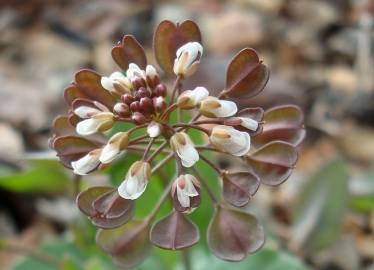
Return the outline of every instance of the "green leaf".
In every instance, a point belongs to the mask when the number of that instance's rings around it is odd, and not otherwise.
[[[293,238],[290,244],[296,248],[301,247],[308,251],[312,251],[321,249],[329,245],[336,240],[339,235],[339,228],[341,227],[343,217],[348,201],[348,177],[344,161],[340,160],[336,160],[329,163],[310,179],[303,188],[297,201],[293,213],[294,218],[293,225]]]
[[[35,192],[62,193],[67,190],[70,184],[70,180],[64,169],[61,165],[57,160],[37,160],[32,163],[31,167],[21,172],[17,172],[6,174],[0,176],[0,187],[11,191],[18,192],[22,192],[26,193]]]

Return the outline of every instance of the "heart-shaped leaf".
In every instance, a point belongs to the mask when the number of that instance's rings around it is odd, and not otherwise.
[[[54,149],[57,153],[57,155],[60,159],[64,166],[68,168],[72,168],[70,163],[79,159],[91,151],[98,148],[99,146],[91,141],[81,137],[73,136],[68,135],[68,136],[59,137],[54,140],[53,145]]]
[[[149,256],[152,246],[149,240],[149,226],[145,221],[133,220],[122,226],[114,229],[107,230],[99,229],[96,236],[96,242],[103,250],[111,255],[115,263],[122,267],[131,268],[141,263]]]
[[[76,134],[75,129],[76,128],[72,125],[70,123],[67,116],[64,116],[60,115],[55,118],[53,122],[53,133],[58,137],[63,136],[72,135]]]
[[[231,261],[240,261],[246,258],[248,254],[254,253],[261,248],[265,240],[263,227],[254,216],[248,213],[219,206],[217,206],[213,217],[208,228],[208,246],[215,256],[221,259]]]
[[[237,207],[241,207],[247,204],[257,191],[260,185],[260,181],[258,177],[252,173],[248,172],[232,172],[228,173],[224,173],[222,176],[223,186],[223,195],[226,201],[233,205]]]
[[[261,183],[273,186],[278,185],[284,182],[290,175],[297,160],[297,152],[294,146],[288,143],[283,142],[279,141],[274,141],[276,142],[271,142],[258,149],[257,151],[245,157],[246,161],[250,165],[254,172],[260,179]]]
[[[226,78],[226,88],[223,93],[222,93],[224,97],[235,98],[249,98],[254,96],[261,92],[265,86],[269,78],[269,71],[267,67],[260,61],[256,51],[250,48],[245,48],[235,55],[228,67]]]
[[[176,51],[183,45],[189,42],[197,41],[201,43],[201,34],[199,28],[196,23],[190,20],[186,20],[181,23],[174,24],[173,22],[167,20],[163,20],[157,27],[154,34],[153,44],[155,57],[159,65],[165,72],[169,76],[175,76],[173,69],[174,61],[176,57]]]
[[[80,210],[89,217],[94,225],[101,228],[109,229],[118,227],[126,223],[133,217],[134,213],[134,202],[130,200],[125,200],[119,196],[117,190],[111,187],[103,187],[97,186],[88,189],[80,193],[77,198],[77,204]]]
[[[157,222],[152,228],[150,234],[150,239],[153,244],[163,249],[176,250],[187,248],[192,246],[198,242],[200,237],[198,227],[193,223],[183,214],[177,211],[173,211],[172,213]]]
[[[125,35],[119,45],[113,47],[112,52],[112,56],[114,60],[123,70],[127,70],[130,63],[134,63],[138,65],[141,69],[145,69],[147,64],[146,56],[143,48],[135,38],[131,35]]]
[[[74,100],[78,98],[82,98],[94,101],[97,101],[103,104],[108,108],[112,109],[116,101],[114,97],[106,90],[102,87],[101,82],[101,76],[94,71],[86,69],[82,69],[75,74],[75,82],[66,88],[64,92],[64,96],[67,103],[71,105]]]
[[[266,111],[263,119],[264,123],[262,132],[254,137],[253,138],[252,142],[255,147],[259,147],[263,145],[272,141],[282,141],[290,143],[296,146],[300,144],[304,138],[306,134],[303,124],[304,117],[302,112],[298,106],[292,105],[283,105],[270,109]]]

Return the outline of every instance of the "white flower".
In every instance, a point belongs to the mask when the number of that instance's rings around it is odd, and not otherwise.
[[[241,132],[230,126],[218,125],[213,128],[211,133],[210,140],[215,147],[231,154],[235,156],[242,156],[246,154],[250,149],[250,136],[245,132]]]
[[[76,161],[71,162],[71,165],[75,174],[80,175],[86,175],[98,167],[100,163],[99,157],[101,152],[101,149],[95,149]]]
[[[197,87],[193,90],[187,90],[182,93],[178,98],[177,103],[178,107],[184,109],[191,109],[195,107],[203,100],[208,97],[209,93],[207,89],[204,87]]]
[[[90,135],[95,133],[99,131],[104,131],[112,127],[114,122],[114,116],[112,113],[108,112],[102,112],[98,114],[97,114],[90,118],[82,121],[77,124],[76,128],[76,132],[81,135]]]
[[[118,71],[113,73],[108,77],[103,76],[101,79],[101,85],[107,90],[115,93],[122,94],[126,92],[130,92],[132,88],[132,86],[131,82],[125,75]]]
[[[199,159],[199,155],[196,149],[195,148],[193,143],[190,138],[186,133],[182,132],[178,132],[173,135],[170,140],[171,147],[177,154],[181,160],[183,166],[186,167],[192,167]]]
[[[189,42],[179,48],[176,53],[176,58],[174,62],[174,72],[176,75],[180,75],[187,76],[192,75],[196,70],[200,62],[200,59],[203,53],[203,48],[200,43],[196,42]]]
[[[97,114],[101,113],[102,111],[96,108],[88,106],[83,105],[78,107],[74,110],[74,113],[81,118],[88,118],[92,117]]]
[[[118,192],[120,196],[126,199],[134,200],[141,196],[141,195],[145,190],[151,174],[151,168],[149,163],[141,161],[135,161],[130,168],[125,179],[118,188]]]
[[[177,178],[173,184],[172,193],[174,197],[176,191],[177,198],[179,203],[182,207],[187,208],[191,207],[191,197],[195,197],[200,195],[197,189],[198,188],[200,188],[200,184],[196,178],[193,175],[189,174],[184,174],[186,175],[181,175]]]
[[[234,115],[237,111],[237,107],[235,103],[231,101],[223,100],[221,100],[215,97],[210,96],[201,101],[200,106],[200,113],[205,116],[208,117],[212,118],[219,117],[229,117]]]
[[[238,117],[241,121],[241,126],[250,130],[255,131],[258,129],[258,125],[259,125],[258,121],[252,119],[248,117]]]
[[[146,68],[145,73],[147,77],[152,77],[150,78],[157,77],[158,77],[158,75],[157,71],[154,66],[150,65],[147,65]]]
[[[111,137],[110,139],[107,143],[103,148],[99,159],[102,163],[106,164],[111,162],[120,155],[120,154],[128,145],[129,140],[128,133],[126,132],[119,132]]]
[[[161,128],[160,124],[159,124],[156,122],[152,122],[148,125],[147,130],[147,132],[149,136],[149,137],[154,138],[158,137],[161,133]]]
[[[126,75],[129,80],[130,78],[130,81],[133,81],[137,79],[138,78],[146,79],[146,75],[144,70],[141,69],[138,65],[134,63],[130,63],[129,66],[128,70],[126,71]]]

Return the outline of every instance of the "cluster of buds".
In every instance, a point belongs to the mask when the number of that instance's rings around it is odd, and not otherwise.
[[[197,25],[191,21],[175,24],[169,21],[162,21],[156,28],[153,47],[157,62],[166,75],[175,78],[174,86],[168,92],[155,67],[148,65],[144,50],[134,37],[126,35],[112,51],[113,58],[122,70],[114,72],[109,76],[103,76],[91,70],[80,70],[75,76],[75,81],[64,91],[65,99],[71,108],[68,115],[57,117],[54,123],[54,133],[49,143],[63,164],[79,175],[86,175],[109,166],[114,162],[122,162],[126,166],[128,153],[140,153],[142,158],[130,165],[122,183],[118,187],[95,186],[82,191],[77,198],[78,207],[98,227],[97,242],[102,249],[111,255],[117,264],[127,267],[132,267],[142,262],[148,255],[152,245],[167,249],[177,250],[189,247],[197,243],[200,237],[198,228],[187,216],[201,204],[201,189],[205,188],[215,207],[208,231],[208,246],[217,257],[231,261],[238,261],[261,248],[264,242],[264,229],[255,216],[239,209],[249,203],[261,184],[274,186],[283,182],[290,176],[297,159],[296,147],[304,139],[303,116],[298,107],[291,105],[280,106],[265,111],[260,107],[239,109],[233,100],[250,98],[260,93],[268,81],[269,72],[253,49],[246,48],[235,55],[228,66],[224,90],[217,96],[211,96],[209,90],[202,86],[191,89],[183,89],[183,80],[197,71],[203,54],[200,31]],[[147,217],[141,220],[133,220],[135,201],[146,191],[152,177],[172,159],[176,165],[176,175],[171,175],[163,193]],[[228,171],[222,169],[203,153],[208,151],[222,153],[236,158],[242,163],[243,171]],[[210,166],[218,175],[217,179],[221,185],[222,197],[215,194],[196,166],[200,160]],[[168,216],[154,222],[157,212],[170,195],[174,207]],[[195,145],[189,130],[197,130],[205,136],[207,144]],[[181,118],[182,112],[195,112],[187,123]],[[130,128],[119,131],[117,124],[125,122]],[[144,135],[136,137],[134,133],[142,130]]]

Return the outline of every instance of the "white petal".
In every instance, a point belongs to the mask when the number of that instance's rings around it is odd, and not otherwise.
[[[242,126],[250,130],[255,131],[256,131],[258,127],[258,123],[257,121],[247,117],[240,117],[240,118],[242,121],[241,126]]]
[[[150,65],[147,65],[146,68],[146,75],[150,77],[154,77],[159,75],[158,74],[154,66]]]
[[[150,124],[147,129],[147,134],[148,132],[149,137],[154,138],[159,136],[161,132],[160,126],[157,124]]]
[[[190,200],[189,196],[180,189],[178,185],[177,186],[177,196],[178,200],[182,207],[190,207]]]
[[[210,138],[212,143],[217,147],[233,155],[238,156],[242,156],[246,154],[250,149],[250,137],[248,133],[238,131],[232,127],[220,125],[221,126],[215,126],[212,131],[212,134]],[[215,136],[216,132],[223,132],[228,134],[230,136],[227,138],[222,138],[219,136]]]
[[[197,87],[191,92],[193,92],[191,96],[192,96],[196,104],[197,104],[209,96],[209,91],[204,87]]]
[[[198,196],[199,194],[196,189],[194,185],[193,184],[191,177],[194,177],[186,173],[185,178],[185,186],[184,191],[188,196],[193,197]]]
[[[237,111],[237,107],[235,102],[224,100],[219,100],[219,102],[221,105],[221,107],[213,111],[215,112],[216,117],[229,117],[235,115]]]
[[[103,88],[109,91],[114,91],[114,87],[112,79],[111,79],[108,77],[102,77],[101,80],[101,84]]]
[[[181,158],[182,165],[185,167],[192,167],[199,159],[199,155],[197,151],[194,146],[190,144],[186,144],[185,146],[181,146],[177,151],[178,156]]]
[[[114,72],[110,75],[109,79],[110,78],[112,80],[125,80],[125,78],[126,78],[124,74],[118,71]]]
[[[97,167],[100,163],[100,162],[97,156],[96,155],[88,154],[86,155],[80,159],[71,163],[71,165],[75,174],[80,175],[86,175]]]
[[[74,110],[74,113],[81,118],[88,118],[95,114],[100,113],[102,112],[98,109],[92,107],[86,106],[80,106]]]
[[[118,146],[118,145],[111,143],[107,143],[102,150],[99,160],[104,164],[112,162],[115,159],[119,156],[121,152]]]
[[[97,132],[101,124],[101,122],[93,118],[91,118],[82,121],[77,124],[76,128],[76,132],[79,134],[84,136],[93,134]]]
[[[120,196],[126,199],[134,200],[140,197],[145,190],[147,185],[147,181],[141,181],[136,177],[129,177],[124,180],[118,188],[118,192]]]

